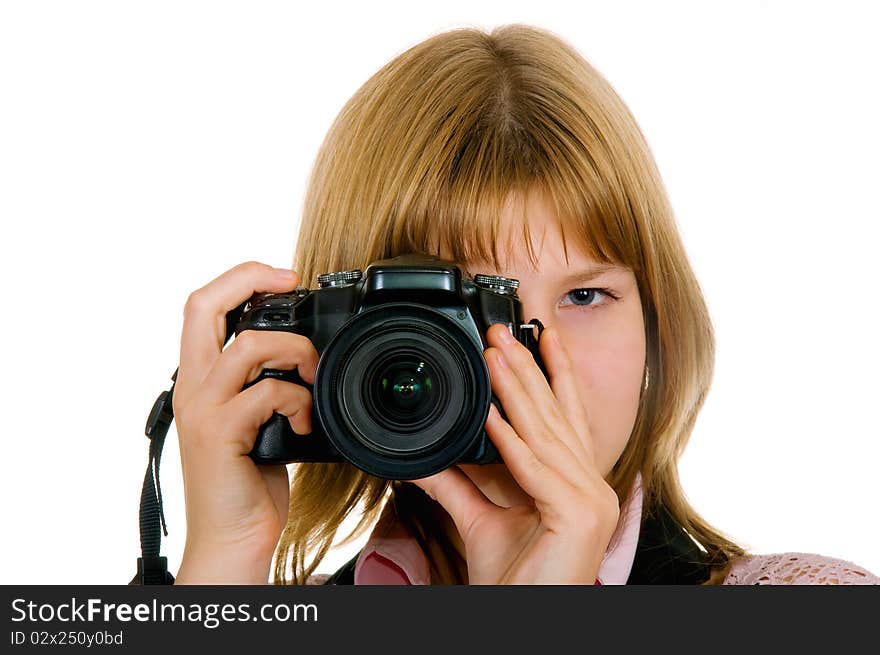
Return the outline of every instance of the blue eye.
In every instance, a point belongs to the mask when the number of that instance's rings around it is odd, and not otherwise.
[[[569,291],[565,297],[571,299],[571,303],[562,303],[569,304],[580,307],[594,307],[603,305],[605,299],[618,299],[618,297],[607,289],[587,288],[582,288]]]

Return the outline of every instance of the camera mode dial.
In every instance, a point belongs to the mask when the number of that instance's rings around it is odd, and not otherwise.
[[[501,294],[510,295],[515,295],[520,283],[515,279],[494,275],[476,274],[474,277],[474,283],[478,286]]]
[[[337,287],[353,284],[360,280],[362,276],[362,270],[354,270],[333,272],[322,274],[318,276],[318,283],[320,288]]]

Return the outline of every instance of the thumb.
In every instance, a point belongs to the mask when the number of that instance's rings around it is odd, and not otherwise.
[[[453,520],[463,540],[467,543],[467,536],[474,522],[487,512],[497,508],[482,492],[456,465],[429,477],[409,481],[421,489],[444,508]]]

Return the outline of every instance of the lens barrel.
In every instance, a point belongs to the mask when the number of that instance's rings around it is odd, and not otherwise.
[[[323,352],[315,384],[315,411],[329,440],[344,457],[367,472],[391,479],[413,479],[430,475],[457,462],[483,434],[483,422],[491,395],[488,373],[481,349],[462,326],[446,314],[426,306],[400,303],[389,303],[355,316],[339,330]]]

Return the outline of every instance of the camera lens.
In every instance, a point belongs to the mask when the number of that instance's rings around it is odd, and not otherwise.
[[[331,443],[346,458],[368,472],[388,478],[411,479],[436,472],[456,461],[482,436],[482,422],[491,392],[482,350],[457,322],[444,313],[419,305],[389,303],[358,315],[341,328],[323,353],[316,378],[314,397],[317,415]]]
[[[400,457],[404,457],[440,447],[443,440],[449,437],[470,407],[467,391],[473,388],[473,375],[469,372],[466,360],[450,340],[433,329],[411,322],[404,323],[392,322],[376,327],[350,350],[350,355],[341,365],[338,387],[342,418],[357,439],[375,451]],[[457,385],[449,383],[450,378],[458,381]]]
[[[402,356],[377,369],[377,374],[373,377],[375,381],[371,383],[371,389],[375,392],[374,401],[380,409],[405,419],[411,420],[420,416],[431,406],[431,401],[435,405],[439,395],[434,389],[434,379],[428,365],[418,357]]]
[[[388,430],[411,432],[422,429],[427,422],[436,419],[442,399],[447,396],[445,392],[445,378],[437,373],[429,355],[404,348],[392,348],[393,349],[377,362],[371,374],[365,378],[364,405],[371,419]]]

